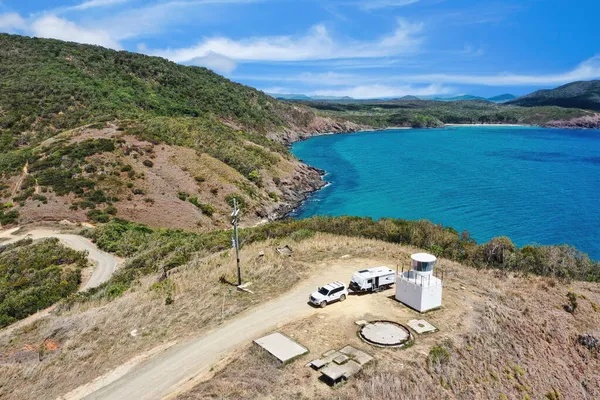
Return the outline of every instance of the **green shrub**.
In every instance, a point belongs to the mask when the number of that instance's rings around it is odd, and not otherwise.
[[[311,238],[315,236],[315,232],[311,230],[305,229],[301,229],[294,232],[290,235],[290,239],[294,240],[295,241],[299,241]]]
[[[48,202],[47,197],[42,195],[36,194],[35,193],[32,197],[32,200],[37,201],[39,201],[43,203],[43,204],[47,204]]]
[[[89,218],[93,221],[100,223],[106,223],[110,221],[110,216],[106,213],[104,211],[98,210],[92,210],[87,213],[88,218]]]
[[[574,314],[578,306],[578,303],[577,296],[574,291],[569,291],[567,294],[567,298],[569,302],[569,304],[565,306],[565,310],[572,314]]]
[[[245,209],[246,207],[246,203],[244,199],[241,195],[235,194],[228,194],[225,199],[228,205],[229,204],[232,208],[234,204],[234,199],[236,200],[238,209]]]
[[[151,168],[153,167],[154,163],[150,160],[147,159],[142,162],[144,166]]]
[[[123,172],[128,172],[133,171],[133,167],[130,165],[125,165],[121,167],[120,171]]]
[[[79,286],[81,276],[80,272],[87,264],[87,257],[86,252],[79,252],[62,246],[57,238],[53,238],[34,243],[30,239],[9,245],[0,255],[0,327],[24,318],[61,300],[76,292]]]
[[[192,196],[188,198],[189,202],[196,206],[196,207],[200,208],[200,204],[197,197],[196,196]]]
[[[198,206],[202,212],[204,214],[210,217],[216,212],[215,208],[211,205],[207,204],[202,204],[201,202]]]
[[[118,211],[116,207],[114,206],[108,206],[104,211],[108,214],[113,216],[117,214]]]
[[[89,208],[90,209],[95,209],[96,207],[96,203],[88,200],[85,200],[78,203],[78,204],[80,208],[85,209]]]
[[[442,345],[438,345],[434,346],[430,349],[428,357],[428,361],[430,365],[443,364],[447,363],[450,359],[451,354],[449,346],[446,344]]]
[[[248,179],[252,182],[256,183],[260,181],[260,175],[258,171],[256,170],[252,170],[248,175]]]
[[[7,225],[12,224],[16,222],[19,216],[18,211],[14,210],[6,212],[0,210],[0,225]]]
[[[127,284],[119,282],[115,282],[106,287],[105,294],[108,299],[113,299],[119,297],[129,289],[129,287]]]
[[[206,179],[202,176],[195,176],[194,178],[197,183],[202,183],[206,181]]]
[[[268,194],[271,199],[276,202],[279,202],[279,197],[277,193],[275,192],[269,192]]]
[[[183,192],[178,192],[178,198],[183,201],[186,201],[187,200],[189,195],[187,193]]]

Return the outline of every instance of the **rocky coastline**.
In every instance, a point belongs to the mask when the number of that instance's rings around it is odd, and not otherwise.
[[[551,121],[543,125],[544,127],[551,128],[576,129],[600,129],[600,114],[596,113],[597,114],[585,116],[573,119],[564,121],[564,120]]]

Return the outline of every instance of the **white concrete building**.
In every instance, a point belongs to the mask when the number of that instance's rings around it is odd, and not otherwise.
[[[395,298],[406,305],[420,312],[424,312],[441,307],[442,303],[442,280],[433,275],[433,271],[437,260],[435,256],[424,253],[418,253],[411,256],[412,264],[412,269],[408,271],[398,274],[396,281],[396,293]]]

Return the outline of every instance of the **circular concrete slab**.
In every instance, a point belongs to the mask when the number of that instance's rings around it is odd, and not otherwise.
[[[374,321],[362,326],[359,331],[359,336],[368,343],[376,346],[389,347],[401,347],[407,343],[411,338],[410,331],[405,327],[397,323],[390,321]]]

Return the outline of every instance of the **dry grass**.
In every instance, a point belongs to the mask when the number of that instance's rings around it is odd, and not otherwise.
[[[102,138],[117,139],[122,143],[121,148],[109,153],[98,154],[88,157],[86,162],[105,172],[102,176],[98,175],[93,176],[98,188],[119,199],[115,204],[118,210],[118,217],[142,223],[157,228],[183,229],[200,232],[228,227],[231,207],[226,200],[227,195],[238,195],[244,198],[247,208],[242,222],[242,226],[252,226],[269,217],[275,217],[297,205],[307,192],[317,189],[322,183],[318,174],[296,160],[261,147],[262,151],[271,154],[278,162],[260,171],[260,182],[253,182],[228,165],[208,155],[189,148],[164,144],[155,145],[117,130],[116,126],[110,124],[101,130],[85,127],[65,132],[45,142],[48,146],[60,138],[73,142]],[[19,210],[19,223],[24,224],[42,221],[59,221],[65,219],[75,222],[88,221],[87,209],[70,210],[71,205],[77,200],[74,194],[59,197],[47,191],[48,204],[29,199]],[[212,216],[203,214],[201,210],[188,201],[179,199],[178,193],[186,193],[190,197],[196,197],[200,203],[214,207],[215,211]],[[12,197],[11,192],[19,177],[13,175],[8,182],[10,190],[0,191],[0,203],[8,202]],[[120,171],[123,165],[132,166],[132,176]],[[143,195],[133,194],[133,188],[143,190]],[[152,168],[143,164],[149,160],[153,163]]]
[[[570,284],[547,278],[517,276],[496,271],[477,271],[442,259],[439,266],[445,270],[444,308],[424,316],[441,330],[437,333],[418,337],[414,346],[401,350],[371,348],[356,337],[355,320],[384,318],[405,322],[419,315],[389,298],[393,291],[355,297],[315,312],[309,317],[284,326],[282,330],[309,348],[312,352],[287,366],[279,367],[249,346],[213,378],[187,393],[183,398],[266,399],[296,398],[395,399],[400,392],[407,398],[499,398],[502,393],[509,398],[541,398],[554,389],[566,399],[589,399],[600,396],[598,371],[600,367],[599,357],[576,343],[578,334],[591,333],[599,337],[600,315],[591,305],[600,303],[599,285],[578,282]],[[52,398],[65,393],[160,345],[197,336],[245,310],[274,297],[302,281],[341,262],[358,269],[366,263],[392,266],[407,264],[412,249],[382,242],[318,234],[313,238],[298,242],[282,240],[253,244],[242,251],[245,280],[253,282],[254,295],[239,292],[218,281],[220,277],[235,280],[235,259],[232,251],[195,259],[174,271],[167,283],[156,286],[157,276],[149,277],[117,300],[83,305],[59,315],[53,315],[21,328],[11,334],[0,332],[0,398]],[[329,349],[341,347],[350,343],[376,356],[377,361],[343,387],[332,389],[317,381],[318,373],[305,367],[306,362]],[[426,360],[430,349],[449,339],[453,343],[448,362],[431,367]],[[579,296],[579,306],[574,315],[563,310],[567,292],[572,288]],[[274,247],[289,243],[295,251],[292,258],[283,258],[274,252]],[[51,339],[56,345],[39,355],[39,344]],[[170,291],[175,304],[164,305]],[[136,328],[138,336],[129,335]]]
[[[263,355],[250,346],[235,360],[212,378],[181,397],[185,399],[311,399],[315,398],[363,400],[408,398],[413,399],[445,398],[486,399],[543,399],[547,393],[555,391],[564,399],[600,399],[600,357],[577,343],[579,334],[591,333],[600,338],[600,314],[593,307],[600,297],[600,289],[597,284],[560,282],[547,278],[518,276],[497,271],[477,271],[444,261],[446,272],[443,309],[423,316],[439,328],[439,332],[417,337],[414,346],[401,350],[373,348],[363,343],[356,337],[355,320],[386,318],[401,322],[414,318],[416,314],[387,297],[392,293],[362,296],[359,303],[332,305],[319,314],[283,327],[282,331],[308,347],[312,351],[290,365],[279,366],[265,360]],[[339,348],[347,344],[362,348],[375,356],[378,360],[342,387],[332,389],[318,381],[318,373],[304,365],[329,349]],[[438,345],[448,346],[448,360],[433,363],[428,361],[429,350]],[[573,316],[562,308],[567,302],[566,293],[572,288],[579,296],[579,307]]]
[[[138,283],[122,297],[110,302],[87,303],[59,315],[55,314],[8,334],[0,333],[0,397],[31,399],[54,397],[68,392],[115,368],[135,356],[167,342],[196,336],[248,308],[277,296],[307,277],[316,269],[327,267],[327,260],[337,260],[346,253],[355,257],[370,257],[391,265],[400,253],[407,259],[409,251],[391,244],[325,235],[317,235],[313,239],[297,242],[281,240],[255,244],[243,250],[243,260],[245,281],[252,281],[253,295],[233,290],[231,286],[219,282],[221,275],[232,281],[236,278],[234,252],[226,252],[192,260],[188,265],[173,271],[171,278],[174,304],[164,305],[169,289],[167,284],[156,286],[158,275]],[[42,343],[47,338],[59,343],[58,350],[46,352],[41,362],[26,346]],[[283,258],[274,251],[275,246],[290,243],[295,252],[292,258]],[[137,328],[137,336],[133,337],[129,333]],[[29,385],[21,385],[25,379]]]

